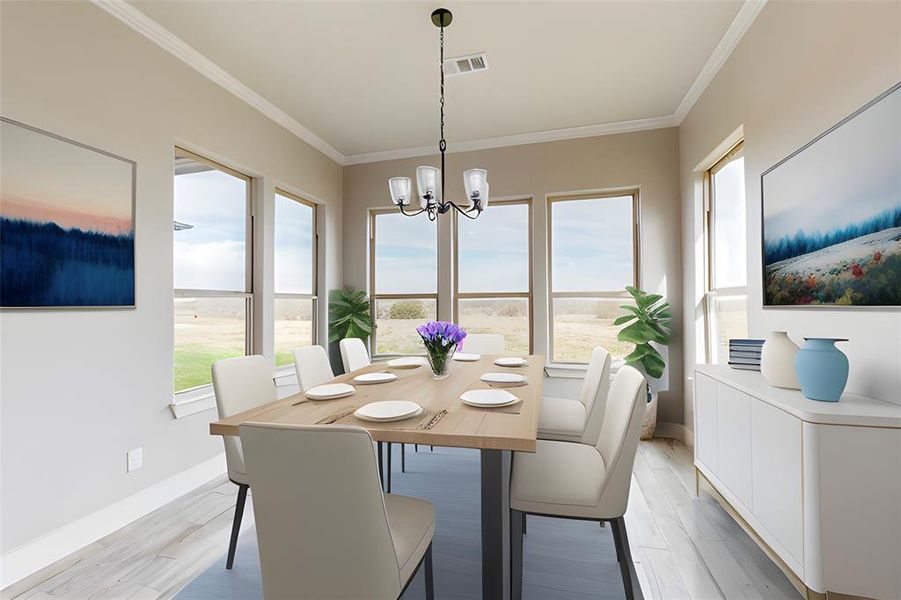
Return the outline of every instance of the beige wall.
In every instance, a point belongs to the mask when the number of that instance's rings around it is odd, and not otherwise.
[[[0,546],[4,552],[222,453],[221,441],[208,436],[207,426],[215,410],[174,421],[168,406],[172,399],[173,323],[172,285],[173,145],[177,142],[257,177],[257,240],[272,239],[272,190],[276,184],[325,202],[326,225],[323,235],[327,265],[322,288],[337,287],[341,283],[340,210],[342,178],[340,166],[90,3],[2,2],[2,115],[137,161],[136,246],[136,310],[19,312],[0,315],[2,330],[2,466],[2,516]],[[145,468],[126,475],[126,450],[143,446]],[[260,309],[271,317],[271,284],[259,277]],[[271,273],[271,248],[257,273]],[[271,347],[271,324],[261,332],[264,348]]]
[[[546,197],[558,193],[639,187],[641,208],[641,283],[646,289],[664,294],[674,303],[674,315],[681,315],[681,242],[678,164],[678,137],[675,128],[651,131],[509,147],[447,155],[448,197],[463,197],[462,170],[476,166],[488,169],[492,197],[529,196],[533,198],[534,343],[536,353],[547,353],[547,272]],[[367,213],[373,207],[391,207],[386,180],[392,176],[415,176],[416,165],[438,163],[438,158],[434,156],[349,166],[344,168],[344,271],[346,283],[366,289],[368,280]],[[681,377],[670,378],[670,391],[661,397],[661,420],[682,422]],[[439,316],[451,319],[450,252],[445,250],[439,260]],[[681,374],[681,325],[677,317],[673,346],[669,354],[670,371]],[[450,249],[450,217],[441,216],[439,230],[439,247]]]
[[[761,300],[760,227],[760,173],[884,91],[901,79],[901,2],[769,2],[680,127],[680,156],[684,229],[683,250],[685,266],[685,329],[692,331],[698,312],[702,281],[696,274],[700,258],[700,205],[697,198],[698,166],[706,167],[710,153],[736,129],[743,126],[748,214],[749,269],[749,325],[752,336],[763,336],[771,330],[787,330],[799,341],[804,335],[846,337],[852,341],[842,346],[852,362],[848,389],[901,404],[901,315],[898,310],[799,309],[789,310],[763,309]],[[690,378],[700,348],[692,335],[685,335],[685,377]],[[691,402],[687,397],[685,420],[690,427],[692,422]]]

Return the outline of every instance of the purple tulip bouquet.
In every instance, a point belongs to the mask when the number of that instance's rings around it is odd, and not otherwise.
[[[462,349],[462,344],[467,333],[456,324],[442,321],[430,321],[417,327],[417,332],[422,339],[427,352],[428,360],[436,379],[442,379],[448,375],[448,358],[456,348]]]

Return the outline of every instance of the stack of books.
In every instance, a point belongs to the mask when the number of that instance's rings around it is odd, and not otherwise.
[[[760,371],[761,355],[764,339],[729,339],[729,359],[728,364],[733,368],[738,369]]]

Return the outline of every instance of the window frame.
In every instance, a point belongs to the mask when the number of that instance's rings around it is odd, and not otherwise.
[[[460,219],[467,218],[457,214],[452,226],[453,264],[452,304],[454,319],[459,323],[459,301],[470,299],[485,299],[526,298],[528,306],[529,345],[529,354],[534,354],[534,335],[535,325],[534,321],[533,242],[534,237],[533,228],[533,203],[531,197],[493,200],[486,210],[490,210],[492,206],[526,205],[528,209],[527,225],[528,229],[528,290],[524,292],[459,292],[459,239]]]
[[[311,294],[280,292],[275,291],[275,282],[273,277],[273,301],[281,299],[312,300],[312,312],[311,341],[314,345],[318,343],[318,329],[319,301],[318,291],[319,281],[318,265],[319,249],[319,242],[318,203],[308,200],[297,194],[291,193],[280,187],[275,187],[273,194],[273,218],[274,222],[273,235],[273,275],[275,267],[275,257],[274,253],[275,241],[275,228],[277,228],[275,205],[278,195],[298,203],[312,208],[312,271]],[[275,356],[275,317],[273,311],[273,353]],[[276,369],[285,369],[291,365],[277,365]]]
[[[715,282],[715,259],[716,203],[714,184],[715,175],[732,161],[744,156],[744,140],[742,139],[704,172],[703,181],[704,239],[705,279],[703,305],[705,340],[705,357],[708,364],[716,364],[718,359],[716,350],[718,341],[717,324],[715,313],[716,300],[744,297],[747,303],[748,293],[747,275],[745,286],[716,287]],[[745,199],[747,210],[747,195]]]
[[[369,210],[369,289],[370,311],[372,327],[372,333],[369,338],[370,354],[373,358],[394,355],[390,353],[376,353],[378,331],[376,310],[377,300],[435,300],[435,319],[440,312],[440,297],[439,290],[440,284],[438,272],[441,252],[438,228],[437,223],[430,221],[436,225],[436,261],[435,265],[436,287],[436,292],[431,294],[406,294],[390,293],[378,294],[376,287],[376,228],[377,217],[381,215],[400,214],[396,207],[394,208],[375,208]]]
[[[245,205],[245,287],[244,291],[232,290],[212,290],[181,288],[175,288],[173,283],[173,301],[178,298],[243,298],[245,303],[245,355],[254,354],[253,336],[254,330],[253,307],[254,303],[253,280],[254,251],[253,178],[218,162],[197,154],[176,144],[174,151],[175,159],[186,158],[243,180],[246,184]],[[184,394],[191,394],[211,387],[212,383],[176,390],[174,384],[174,359],[173,361],[173,396],[178,397]],[[173,185],[177,174],[173,164]],[[173,207],[176,200],[173,194]]]
[[[632,297],[625,291],[595,291],[555,292],[553,276],[553,207],[556,203],[578,200],[600,200],[628,196],[632,196],[632,242],[633,274],[631,286],[640,287],[641,246],[640,241],[640,190],[636,188],[625,188],[594,193],[560,194],[547,197],[547,260],[548,282],[548,362],[552,365],[584,365],[588,362],[583,362],[556,360],[554,346],[554,300],[561,298],[604,299],[618,299],[627,300]]]

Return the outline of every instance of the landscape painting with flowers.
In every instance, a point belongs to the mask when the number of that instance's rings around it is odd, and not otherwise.
[[[762,179],[763,223],[763,289],[765,306],[901,306],[901,133],[901,83],[764,173]]]

